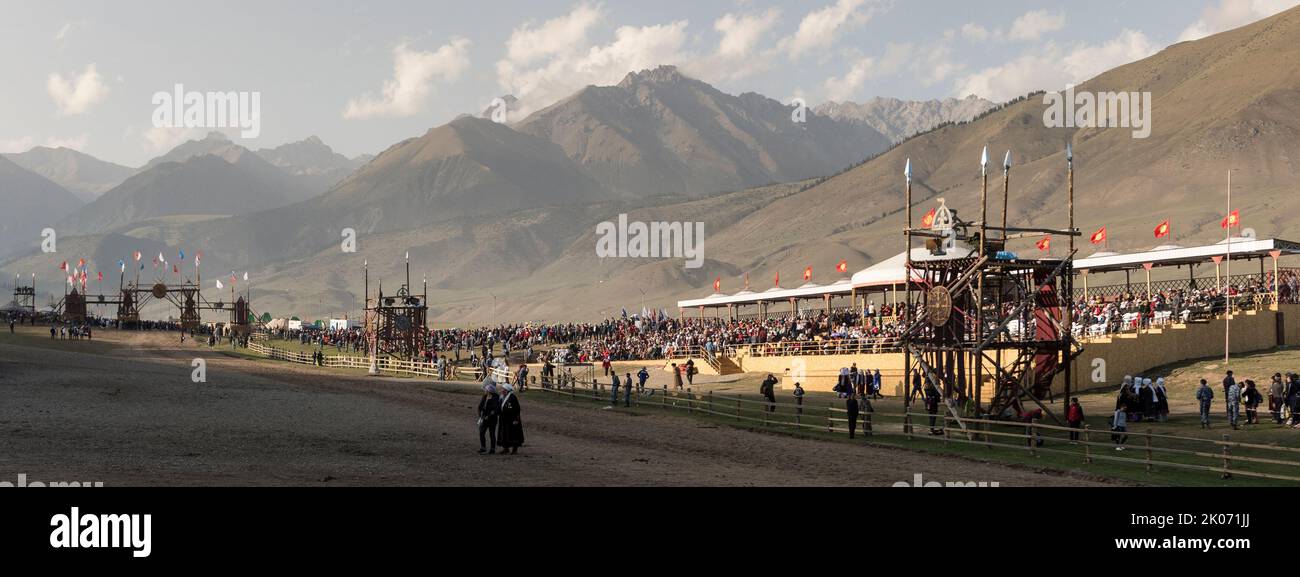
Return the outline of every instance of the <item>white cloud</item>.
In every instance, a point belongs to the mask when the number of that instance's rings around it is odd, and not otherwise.
[[[0,140],[0,153],[18,153],[25,152],[33,147],[34,140],[30,135],[13,139]]]
[[[973,94],[998,102],[1003,102],[1039,90],[1061,90],[1068,84],[1078,84],[1111,69],[1150,56],[1158,50],[1157,46],[1141,32],[1126,29],[1115,38],[1102,44],[1078,44],[1068,49],[1051,42],[1023,53],[1015,59],[1000,66],[987,68],[961,78],[956,83],[955,96],[963,97]]]
[[[778,9],[772,8],[760,14],[737,15],[728,13],[714,23],[714,29],[722,35],[718,50],[718,56],[725,58],[744,58],[751,55],[764,35],[768,33],[778,22],[781,13]]]
[[[824,51],[831,48],[845,32],[859,28],[867,23],[879,12],[889,8],[890,3],[882,0],[837,0],[835,4],[811,12],[804,17],[795,33],[781,40],[778,45],[779,50],[789,56],[791,60],[800,58],[811,52]]]
[[[1051,14],[1045,9],[1032,11],[1021,16],[1014,21],[1008,36],[1011,41],[1032,41],[1037,40],[1046,35],[1064,29],[1066,17],[1063,11],[1056,14]]]
[[[73,26],[73,22],[64,22],[53,38],[53,40],[57,42],[65,39],[67,35],[71,30]]]
[[[507,60],[518,66],[524,66],[545,58],[569,53],[587,46],[589,31],[604,18],[601,5],[588,3],[577,6],[568,14],[549,20],[536,27],[531,27],[527,24],[516,28],[507,42]]]
[[[878,59],[867,57],[858,58],[851,63],[849,71],[842,76],[827,79],[824,84],[828,99],[838,101],[852,99],[867,81],[896,75],[904,71],[925,86],[931,86],[948,78],[964,67],[952,58],[952,46],[956,36],[956,31],[948,31],[938,40],[925,43],[919,49],[914,43],[889,43],[883,55]]]
[[[61,115],[75,115],[85,113],[94,105],[104,100],[110,90],[97,71],[94,63],[88,65],[82,74],[64,78],[60,73],[53,73],[49,75],[47,83],[47,92],[54,101]]]
[[[1300,4],[1297,0],[1221,0],[1219,4],[1206,7],[1199,19],[1181,33],[1179,41],[1197,40],[1221,32],[1248,24],[1273,15]]]
[[[716,50],[712,54],[691,56],[682,66],[687,73],[710,82],[722,82],[741,79],[766,70],[772,66],[772,59],[765,55],[766,51],[760,48],[760,44],[780,20],[780,9],[770,9],[762,13],[746,14],[727,14],[715,21],[714,28],[721,36]]]
[[[44,145],[51,148],[67,148],[80,151],[84,149],[89,140],[89,134],[82,134],[65,138],[48,137]]]
[[[367,94],[351,99],[343,113],[343,117],[350,120],[383,117],[409,117],[422,111],[428,96],[432,92],[435,82],[455,82],[469,66],[468,52],[471,41],[463,38],[454,38],[435,52],[413,50],[405,41],[393,49],[394,60],[393,77],[385,81],[380,95]]]
[[[967,23],[962,26],[961,31],[961,36],[965,39],[977,42],[982,42],[988,40],[991,36],[990,31],[983,26],[975,23]]]
[[[520,99],[509,118],[518,119],[537,109],[551,104],[588,85],[610,85],[618,82],[629,73],[662,65],[678,65],[692,62],[693,57],[686,52],[688,22],[683,20],[661,25],[637,26],[621,26],[615,30],[613,40],[606,44],[593,44],[588,38],[595,25],[604,20],[604,9],[599,5],[584,4],[577,7],[570,13],[535,26],[524,25],[515,29],[507,43],[507,56],[497,63],[498,83],[503,90]],[[539,50],[527,51],[528,38],[538,38],[543,31],[567,30],[571,33],[562,40],[538,44]]]

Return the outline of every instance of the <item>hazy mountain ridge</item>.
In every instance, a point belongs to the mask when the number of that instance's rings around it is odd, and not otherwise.
[[[981,114],[995,107],[995,103],[972,95],[962,99],[949,98],[940,100],[918,101],[906,101],[893,98],[877,97],[863,103],[830,101],[813,108],[816,113],[841,121],[865,124],[885,135],[891,142],[899,142],[945,123],[969,122]]]
[[[0,214],[0,256],[14,254],[25,250],[37,250],[41,246],[43,229],[53,227],[57,221],[84,204],[79,198],[59,185],[36,173],[26,169],[6,158],[0,156],[0,200],[3,204]]]
[[[78,151],[63,147],[53,148],[37,146],[25,152],[0,155],[29,170],[38,174],[59,185],[76,195],[85,202],[90,202],[106,191],[121,183],[133,173],[134,169],[98,159]]]

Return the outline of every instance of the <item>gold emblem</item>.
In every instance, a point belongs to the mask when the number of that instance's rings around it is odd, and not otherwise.
[[[949,290],[945,287],[940,286],[932,288],[928,291],[926,304],[928,313],[928,320],[933,326],[940,327],[946,325],[950,319],[952,310],[952,299]]]

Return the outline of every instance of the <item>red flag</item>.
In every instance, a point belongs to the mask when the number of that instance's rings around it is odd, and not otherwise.
[[[68,269],[68,265],[67,261],[63,261],[61,265],[60,264],[59,269],[63,271],[67,271]]]
[[[103,276],[102,271],[101,271],[97,273],[97,280],[101,282],[102,282],[103,278]]]
[[[774,286],[778,288],[780,283],[779,278],[779,272],[778,270],[775,274],[774,281]]]
[[[1046,252],[1050,251],[1051,238],[1050,236],[1043,239],[1036,244],[1037,248],[1042,251]]]
[[[749,290],[749,273],[745,273],[744,278],[744,286],[745,290]]]
[[[836,268],[836,271],[840,273],[846,273],[848,269],[847,268],[847,259],[842,259]]]
[[[714,287],[715,293],[720,291],[720,287],[721,281],[720,277],[719,277],[715,279]],[[232,279],[233,281],[233,276]]]
[[[84,258],[80,258],[78,264],[78,268],[81,268],[85,266],[85,260]]]
[[[1107,227],[1103,227],[1091,236],[1091,243],[1095,245],[1102,244],[1107,240]]]
[[[173,264],[173,270],[174,274],[179,274],[179,270],[177,265],[175,264]]]
[[[1154,233],[1155,238],[1162,238],[1170,236],[1170,222],[1167,218],[1165,221],[1160,224],[1155,228]]]
[[[134,260],[138,262],[139,261],[141,260],[142,256],[141,252],[136,250],[133,254]]]
[[[927,214],[922,217],[921,224],[922,226],[928,228],[933,226],[936,216],[936,209],[932,208]]]
[[[813,268],[810,266],[805,269],[804,274],[804,280],[806,281],[810,281],[812,277],[812,274]]]
[[[1240,224],[1240,216],[1239,211],[1234,210],[1226,217],[1221,221],[1221,228],[1226,229],[1239,226]]]

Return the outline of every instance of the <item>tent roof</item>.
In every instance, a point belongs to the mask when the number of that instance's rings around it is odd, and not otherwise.
[[[1207,262],[1216,256],[1223,256],[1229,254],[1229,243],[1226,239],[1215,244],[1187,247],[1164,245],[1149,250],[1122,254],[1102,252],[1088,258],[1076,260],[1073,265],[1076,270],[1085,270],[1094,273],[1140,269],[1149,263],[1155,266],[1176,266],[1186,264],[1199,264]],[[1252,259],[1269,257],[1272,251],[1279,251],[1284,255],[1300,254],[1300,244],[1280,239],[1255,239],[1239,237],[1231,240],[1230,255],[1233,260]]]

